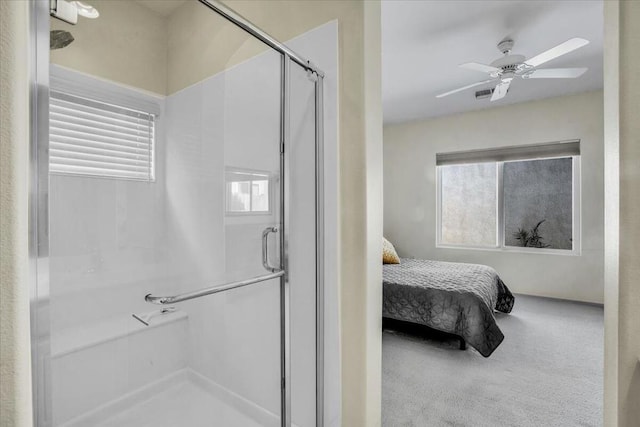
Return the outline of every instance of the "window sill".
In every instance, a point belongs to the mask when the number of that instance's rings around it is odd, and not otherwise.
[[[269,216],[273,214],[273,212],[271,211],[225,211],[225,216],[230,217],[236,217],[257,216]]]
[[[503,253],[515,253],[539,255],[548,255],[571,256],[581,256],[581,251],[577,250],[571,250],[573,251],[559,249],[537,248],[500,247],[487,247],[467,246],[449,245],[437,244],[435,249],[456,249],[478,251],[483,251]]]

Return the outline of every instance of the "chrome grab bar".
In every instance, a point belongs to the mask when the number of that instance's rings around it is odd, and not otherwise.
[[[278,232],[278,228],[274,226],[272,227],[268,227],[263,231],[262,236],[262,263],[265,269],[269,271],[274,272],[279,271],[279,268],[274,267],[269,264],[268,247],[268,234]]]
[[[164,305],[176,303],[230,290],[261,282],[281,277],[286,273],[282,270],[277,270],[277,271],[264,275],[240,281],[233,282],[222,285],[214,286],[207,288],[174,296],[164,296],[158,297],[148,294],[145,297],[145,301],[153,304]]]

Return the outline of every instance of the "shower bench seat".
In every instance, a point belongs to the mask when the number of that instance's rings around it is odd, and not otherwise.
[[[53,325],[51,345],[51,366],[53,387],[65,386],[65,393],[54,394],[54,425],[66,426],[94,425],[83,423],[83,419],[106,405],[121,401],[126,403],[130,394],[157,380],[180,370],[186,366],[187,356],[185,349],[187,345],[188,315],[183,310],[152,317],[148,327],[133,318],[129,311],[97,322],[89,322],[57,331]],[[88,394],[89,384],[94,388]],[[147,307],[142,306],[143,310],[152,311]]]
[[[154,328],[189,318],[186,312],[178,310],[172,313],[167,313],[160,316],[154,317],[149,326],[144,325],[135,319],[129,314],[124,313],[114,317],[104,319],[98,322],[90,323],[85,323],[76,327],[66,328],[59,331],[52,330],[51,351],[51,356],[55,358],[79,351],[121,338],[133,335]]]

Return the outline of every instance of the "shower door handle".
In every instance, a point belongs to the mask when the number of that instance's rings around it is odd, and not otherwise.
[[[274,226],[272,227],[268,227],[263,231],[262,236],[262,263],[265,269],[269,271],[274,272],[279,271],[279,268],[271,266],[269,263],[268,248],[268,237],[270,233],[274,233],[278,232],[278,228]]]

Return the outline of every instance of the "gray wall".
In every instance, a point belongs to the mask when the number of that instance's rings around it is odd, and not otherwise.
[[[573,175],[572,158],[562,159],[545,159],[530,161],[508,162],[504,164],[503,175],[505,223],[505,245],[510,246],[523,246],[514,234],[521,228],[528,232],[537,225],[540,221],[545,220],[539,227],[538,232],[542,239],[542,243],[552,249],[572,249],[573,199],[572,188]]]

